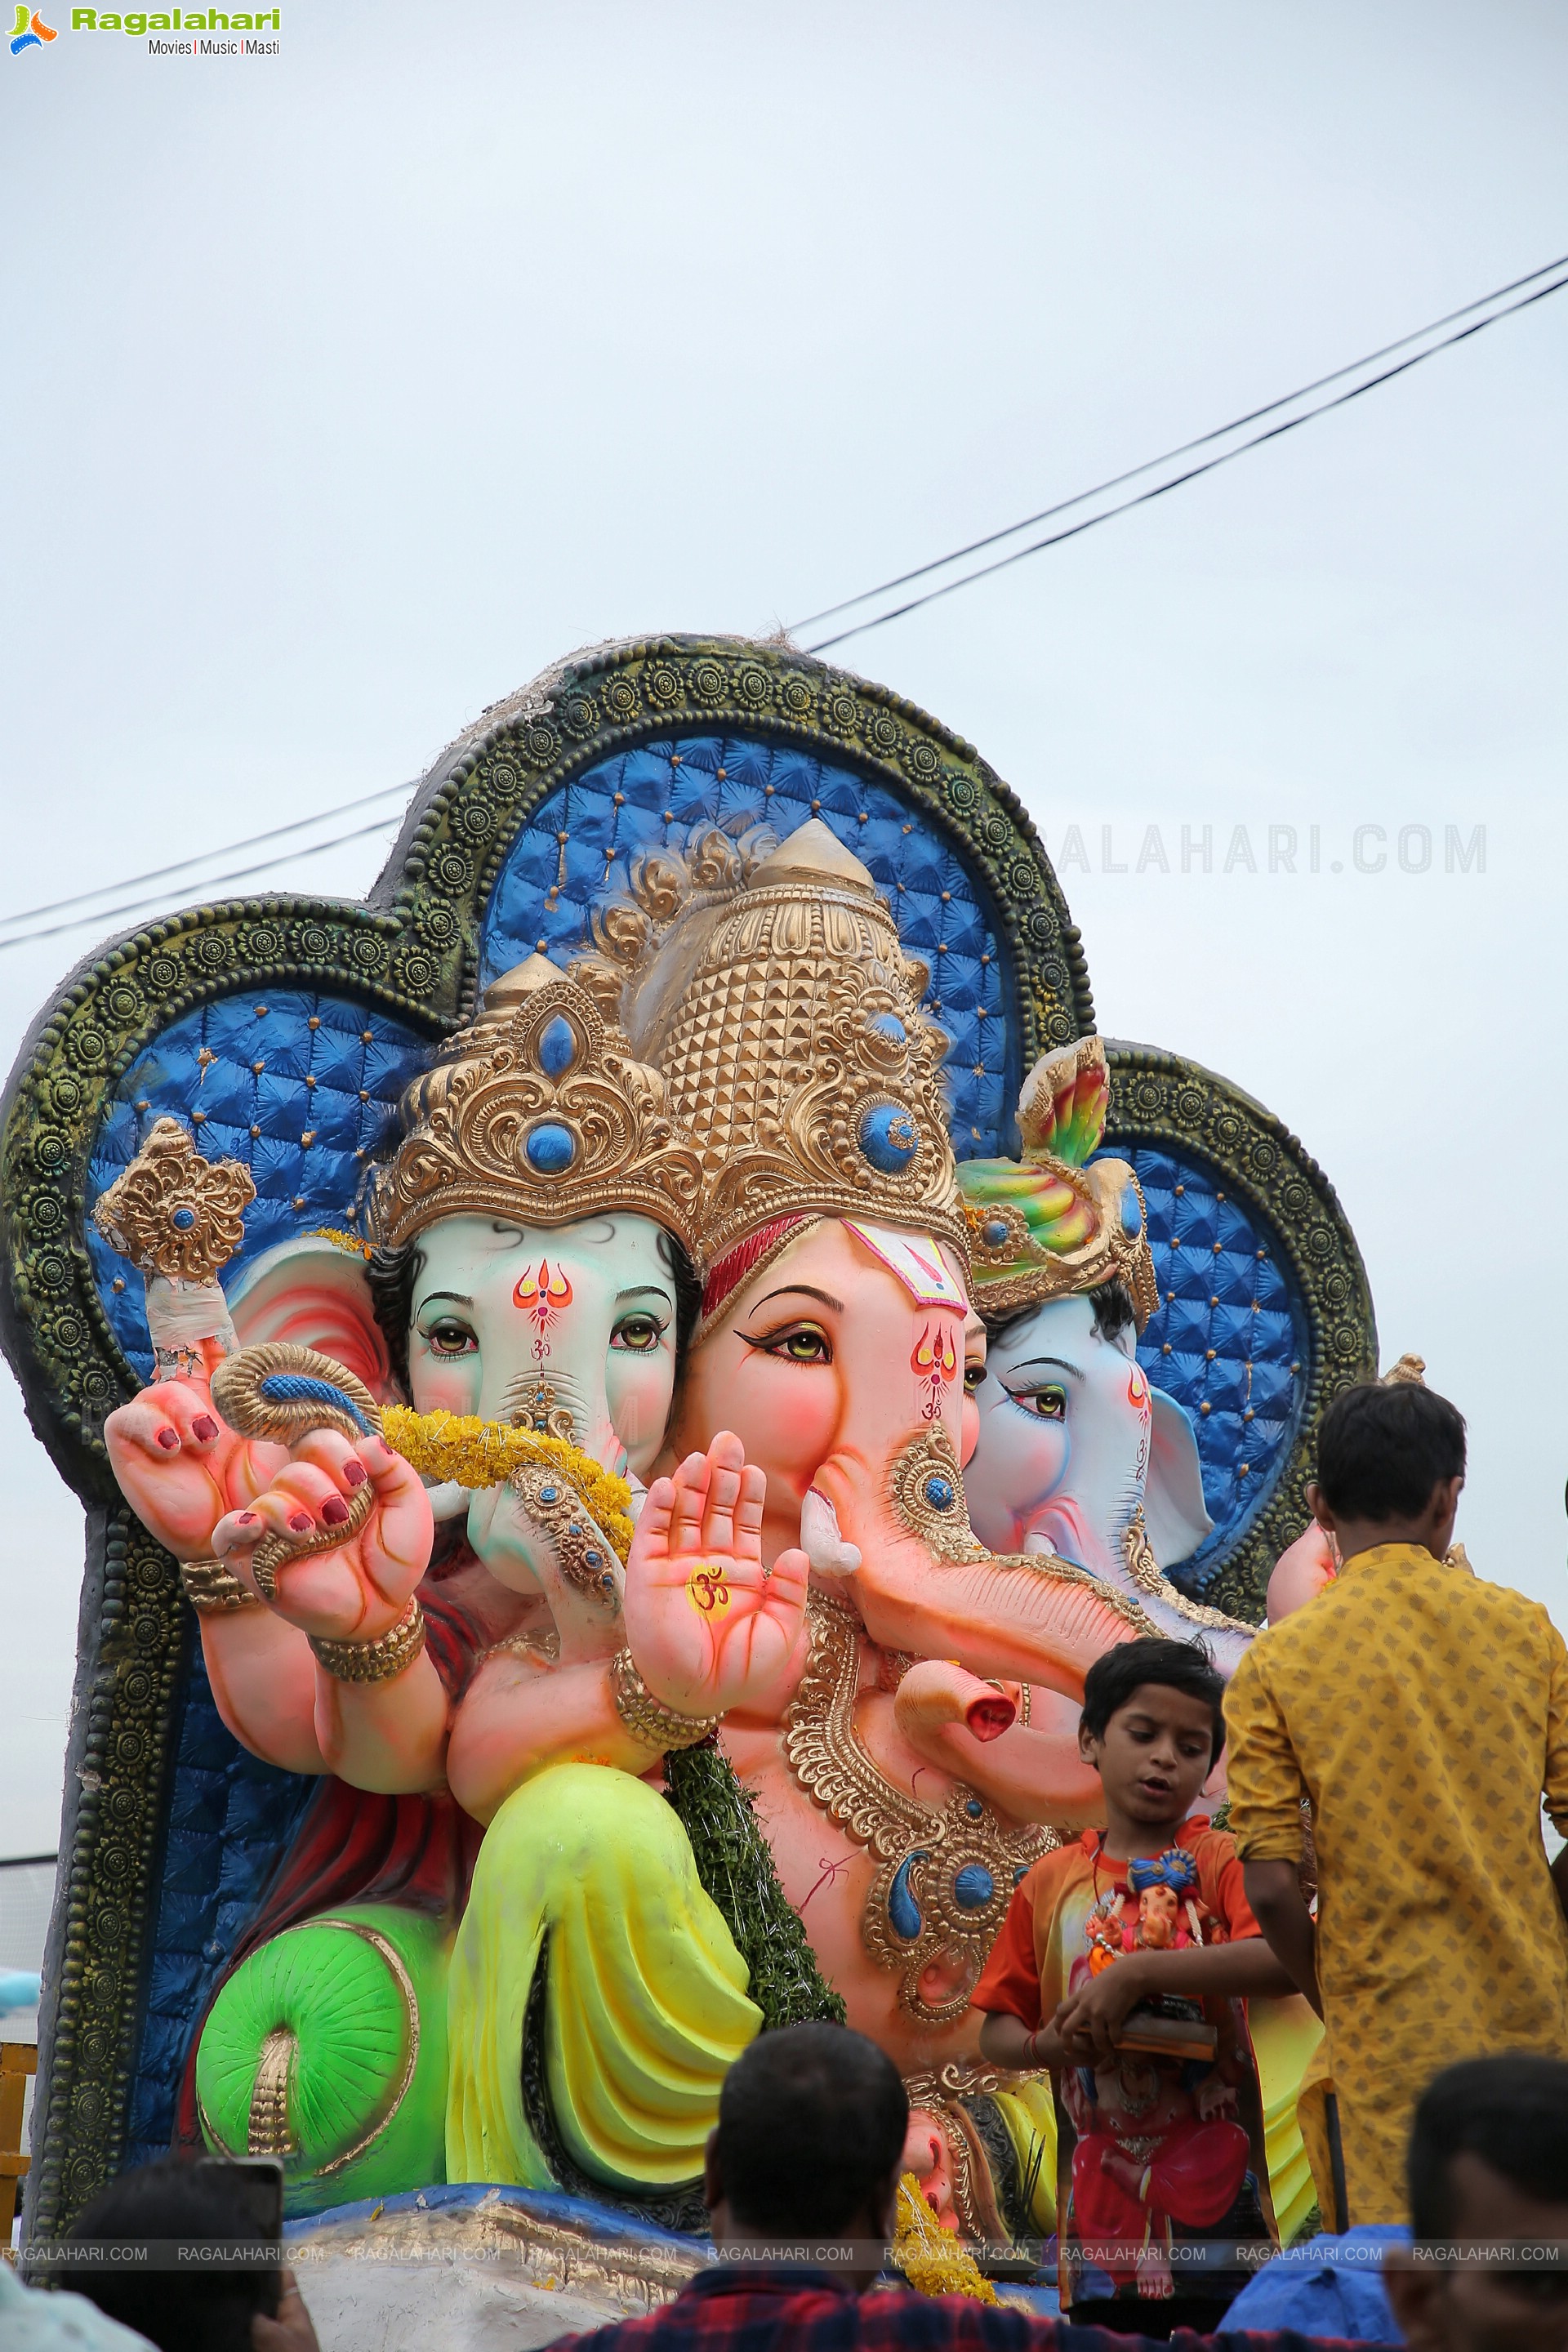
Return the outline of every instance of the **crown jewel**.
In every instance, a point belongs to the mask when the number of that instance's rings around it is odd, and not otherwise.
[[[600,956],[577,969],[602,1001],[628,1004],[627,1030],[662,1070],[674,1113],[697,1140],[703,1173],[698,1257],[705,1269],[765,1223],[802,1211],[865,1217],[934,1234],[967,1254],[940,1076],[946,1038],[920,1011],[928,973],[905,953],[869,871],[816,819],[780,844],[753,836],[737,845],[715,831],[692,841],[681,861],[664,851],[632,874],[632,904],[609,904],[595,921]]]
[[[439,1062],[407,1088],[401,1107],[405,1134],[393,1158],[372,1177],[363,1220],[373,1239],[391,1245],[408,1240],[439,1217],[490,1213],[510,1223],[548,1227],[613,1212],[646,1213],[690,1246],[701,1173],[700,1160],[671,1121],[659,1074],[634,1056],[626,1039],[583,988],[540,954],[492,982],[476,1021],[448,1041]]]
[[[1114,1278],[1126,1284],[1141,1330],[1159,1303],[1142,1195],[1131,1167],[1116,1158],[1089,1159],[1102,1140],[1109,1101],[1109,1076],[1101,1039],[1091,1035],[1044,1056],[1026,1082],[1018,1108],[1023,1159],[966,1161],[957,1172],[970,1238],[973,1298],[984,1315],[1005,1313],[1055,1297],[1084,1294]]]

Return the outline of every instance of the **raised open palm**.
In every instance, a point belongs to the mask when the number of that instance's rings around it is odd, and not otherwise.
[[[788,1696],[804,1668],[808,1639],[805,1614],[808,1561],[798,1548],[786,1550],[766,1570],[760,1547],[766,1476],[747,1464],[740,1439],[725,1431],[715,1437],[706,1454],[694,1454],[649,1487],[627,1561],[624,1618],[632,1658],[649,1688],[663,1704],[692,1717],[721,1715],[734,1707],[761,1711]]]

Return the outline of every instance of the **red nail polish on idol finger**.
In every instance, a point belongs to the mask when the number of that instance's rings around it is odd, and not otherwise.
[[[343,1466],[342,1474],[346,1483],[351,1488],[357,1487],[364,1482],[368,1474],[363,1465],[358,1459],[350,1459]]]
[[[332,1496],[325,1499],[321,1505],[320,1516],[323,1523],[330,1526],[340,1526],[345,1523],[350,1516],[349,1507],[340,1496]]]
[[[218,1434],[218,1423],[209,1415],[202,1415],[195,1418],[192,1424],[193,1434],[203,1442],[210,1441]]]
[[[288,1525],[290,1530],[296,1533],[308,1533],[312,1531],[313,1523],[310,1516],[301,1512],[289,1515]]]
[[[156,1441],[160,1447],[167,1451],[177,1449],[179,1443],[177,1433],[171,1427],[166,1426],[156,1432]]]

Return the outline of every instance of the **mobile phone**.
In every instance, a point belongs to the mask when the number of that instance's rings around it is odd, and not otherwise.
[[[221,2166],[242,2192],[244,2204],[264,2240],[270,2244],[281,2244],[283,2219],[283,2165],[277,2157],[205,2157],[197,2160],[205,2166]]]

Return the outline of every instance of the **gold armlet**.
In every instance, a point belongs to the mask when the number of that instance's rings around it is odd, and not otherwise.
[[[623,1648],[613,1659],[609,1672],[616,1711],[629,1732],[651,1748],[660,1752],[695,1746],[717,1730],[720,1717],[692,1717],[665,1706],[651,1693],[636,1667],[628,1648]]]
[[[262,1606],[258,1597],[243,1585],[224,1562],[212,1559],[180,1563],[181,1580],[186,1597],[199,1615],[231,1613]]]
[[[319,1664],[329,1675],[347,1683],[367,1685],[390,1680],[406,1669],[426,1646],[426,1620],[416,1597],[395,1625],[375,1640],[359,1643],[310,1636],[310,1646]]]

